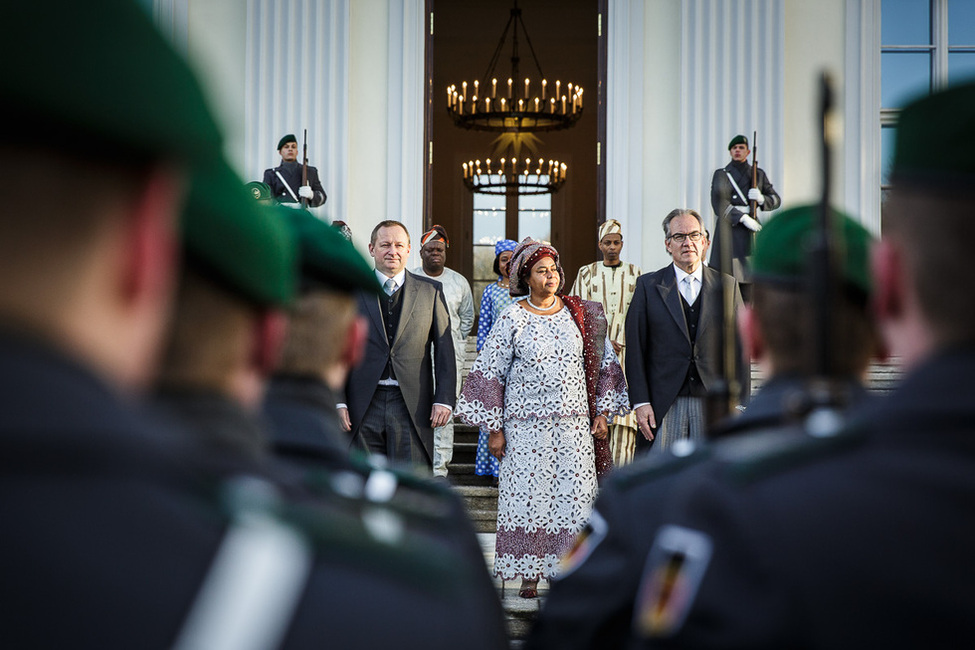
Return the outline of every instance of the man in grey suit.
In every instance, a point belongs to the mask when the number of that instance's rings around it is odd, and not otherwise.
[[[405,268],[410,250],[410,237],[404,225],[396,221],[382,221],[372,232],[368,251],[375,262],[376,276],[387,295],[378,297],[361,293],[357,297],[359,312],[368,319],[369,329],[364,359],[349,375],[346,385],[346,401],[338,406],[344,429],[351,431],[352,444],[394,460],[431,469],[433,454],[433,428],[444,425],[450,418],[455,401],[456,367],[447,307],[441,283],[406,272]]]
[[[702,264],[702,259],[708,244],[708,235],[700,215],[695,210],[675,209],[664,218],[665,246],[674,262],[655,272],[640,277],[626,318],[625,332],[629,350],[626,357],[626,375],[630,398],[642,436],[637,436],[636,454],[646,453],[656,438],[653,453],[659,453],[680,439],[701,439],[704,433],[703,398],[720,376],[720,353],[722,281],[733,284],[737,311],[742,303],[737,281]],[[743,400],[749,389],[747,364],[739,363]],[[742,358],[739,339],[738,359]]]

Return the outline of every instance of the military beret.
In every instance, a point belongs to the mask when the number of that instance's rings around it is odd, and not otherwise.
[[[799,206],[782,211],[772,218],[756,236],[751,262],[752,278],[755,283],[801,283],[807,271],[810,243],[819,226],[819,204]],[[872,238],[868,231],[844,213],[834,209],[835,224],[842,236],[843,247],[839,252],[838,257],[843,281],[867,294],[871,292],[871,277],[869,269],[869,250]]]
[[[340,231],[303,209],[295,209],[279,205],[274,207],[279,217],[291,227],[298,243],[302,284],[307,288],[322,287],[345,293],[361,290],[377,294],[381,292],[381,287],[372,268],[349,240],[344,237]]]
[[[150,159],[216,159],[223,138],[194,75],[187,64],[155,28],[145,10],[132,0],[100,0],[96,11],[87,3],[70,0],[8,3],[3,12],[4,35],[0,42],[0,59],[8,62],[0,79],[0,99],[5,115],[0,125],[0,142],[15,143],[29,141],[95,155],[109,153],[117,159],[130,154]]]
[[[297,140],[295,134],[287,134],[280,139],[277,146],[277,150],[279,151],[287,144],[293,142],[297,144]]]
[[[746,136],[739,134],[734,137],[730,142],[728,146],[728,150],[732,149],[735,145],[743,144],[748,148],[748,141]]]
[[[975,83],[968,83],[929,95],[910,104],[902,110],[898,122],[892,170],[893,183],[907,180],[924,181],[944,181],[959,175],[970,175],[975,173],[975,158],[972,154],[972,148],[975,141]]]
[[[183,239],[188,260],[214,279],[220,281],[231,290],[249,301],[262,306],[288,304],[294,297],[297,280],[297,249],[291,229],[272,211],[277,208],[260,204],[252,199],[237,175],[226,163],[220,162],[195,173],[184,212]]]
[[[272,198],[270,186],[263,182],[259,181],[251,181],[246,184],[245,187],[254,199],[260,201],[270,200]]]

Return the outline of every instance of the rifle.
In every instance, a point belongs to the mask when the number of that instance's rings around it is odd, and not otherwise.
[[[752,161],[752,188],[757,188],[757,131],[753,131],[752,152],[753,156]],[[756,201],[750,201],[750,216],[758,221],[758,205]]]
[[[307,166],[308,161],[307,152],[307,129],[304,129],[303,140],[303,154],[302,177],[302,181],[301,186],[303,187],[307,185]],[[302,208],[307,208],[309,200],[303,197],[299,200]]]

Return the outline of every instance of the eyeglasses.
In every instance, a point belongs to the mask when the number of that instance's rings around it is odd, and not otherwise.
[[[671,235],[666,239],[675,241],[677,243],[682,243],[688,239],[692,242],[698,242],[703,238],[704,234],[698,230],[690,233],[676,233]]]

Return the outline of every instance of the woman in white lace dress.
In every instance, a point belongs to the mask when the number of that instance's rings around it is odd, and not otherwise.
[[[597,489],[597,474],[610,469],[606,418],[628,413],[628,401],[622,371],[606,335],[606,321],[600,304],[560,295],[565,280],[555,248],[526,238],[513,253],[509,268],[511,295],[528,297],[507,308],[495,323],[467,379],[456,411],[467,423],[490,430],[489,449],[500,461],[498,516],[495,574],[505,579],[522,578],[521,597],[536,597],[538,580],[556,575],[559,559],[588,520]]]

